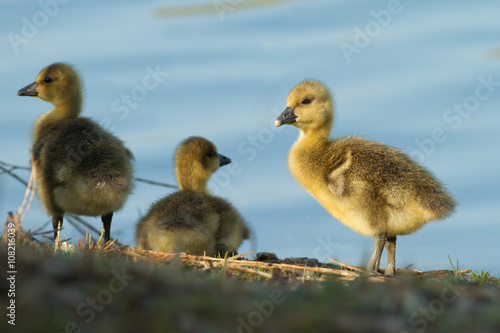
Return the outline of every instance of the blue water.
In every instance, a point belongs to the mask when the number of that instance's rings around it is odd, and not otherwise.
[[[213,192],[230,200],[240,210],[254,230],[255,242],[245,242],[240,251],[274,251],[280,256],[307,256],[325,260],[329,257],[351,264],[365,264],[372,250],[373,240],[353,232],[330,216],[290,175],[286,163],[287,152],[299,133],[293,126],[274,128],[271,122],[285,108],[288,91],[306,77],[319,80],[331,87],[337,104],[333,136],[359,135],[405,150],[442,180],[460,203],[455,215],[443,221],[429,224],[414,234],[398,238],[397,266],[423,270],[451,268],[447,256],[459,261],[461,267],[488,271],[500,277],[500,171],[500,57],[500,3],[496,1],[404,1],[400,2],[288,1],[248,9],[239,1],[95,1],[58,3],[53,0],[3,2],[0,26],[0,124],[0,161],[28,166],[31,127],[37,116],[52,106],[41,100],[15,96],[18,89],[33,81],[41,68],[55,61],[71,62],[78,68],[85,83],[84,114],[100,122],[125,141],[136,157],[136,176],[174,184],[173,155],[178,142],[191,135],[201,135],[215,142],[220,152],[234,161],[217,172],[209,185]],[[123,243],[134,245],[134,225],[151,203],[171,190],[139,182],[123,210],[115,214],[111,233]],[[20,205],[26,188],[7,175],[0,175],[0,218]],[[36,228],[49,220],[36,200],[22,226],[27,229]],[[206,12],[178,15],[168,9],[191,6]],[[66,222],[64,236],[77,237],[77,231]],[[18,174],[27,180],[28,173],[19,169]],[[158,9],[167,9],[163,16],[155,15]],[[88,218],[99,229],[100,220]],[[212,5],[223,3],[221,12]]]

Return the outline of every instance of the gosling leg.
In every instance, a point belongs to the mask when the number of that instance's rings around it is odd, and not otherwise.
[[[60,232],[59,227],[62,229],[63,221],[63,216],[61,215],[55,215],[53,216],[52,217],[52,221],[54,236],[54,240],[56,240],[58,232]]]
[[[107,243],[110,239],[110,233],[111,223],[113,215],[113,212],[112,212],[105,215],[102,215],[101,218],[104,230],[104,243]]]
[[[381,234],[377,234],[374,238],[374,248],[371,259],[370,260],[367,266],[367,271],[371,272],[369,271],[377,272],[379,268],[380,262],[381,257],[384,246],[386,242],[387,237],[386,233],[379,233]]]
[[[396,240],[397,236],[391,236],[386,238],[385,246],[387,253],[387,264],[385,272],[386,275],[391,275],[391,276],[395,275],[395,260]]]
[[[233,251],[229,252],[226,245],[222,243],[217,243],[215,248],[216,252],[216,255],[218,255],[223,258],[224,258],[226,254],[230,257],[237,255],[238,253],[237,251]]]

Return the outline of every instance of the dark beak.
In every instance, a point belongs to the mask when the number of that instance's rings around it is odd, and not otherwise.
[[[223,166],[231,163],[231,159],[223,155],[219,154],[218,153],[219,161],[219,166]]]
[[[282,125],[289,124],[296,122],[296,120],[297,116],[295,115],[293,107],[287,107],[275,121],[274,124],[277,128],[278,127]]]
[[[34,82],[19,90],[17,93],[18,96],[38,96],[38,91],[36,90],[37,84],[38,83]]]

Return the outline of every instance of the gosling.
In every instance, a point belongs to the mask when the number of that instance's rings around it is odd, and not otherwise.
[[[89,216],[101,216],[105,242],[110,241],[110,230],[113,213],[122,207],[133,188],[133,178],[132,153],[124,146],[123,142],[108,132],[89,118],[80,117],[82,106],[82,90],[79,76],[72,66],[62,63],[54,63],[41,71],[34,82],[18,91],[17,95],[37,97],[54,105],[54,108],[43,114],[36,120],[32,134],[34,159],[36,167],[36,177],[37,193],[43,208],[52,218],[55,239],[63,222],[63,217],[65,213]]]
[[[147,214],[138,223],[136,231],[136,240],[138,248],[148,250],[171,253],[178,252],[185,252],[195,255],[201,255],[205,254],[209,256],[229,254],[231,256],[237,254],[237,250],[243,240],[250,238],[250,232],[245,221],[239,213],[230,203],[223,199],[210,194],[207,188],[207,183],[213,173],[221,166],[231,163],[230,159],[218,153],[213,143],[201,137],[190,137],[179,145],[175,158],[175,172],[180,191],[173,193],[154,203]]]
[[[317,199],[324,208],[338,220],[360,234],[374,237],[374,250],[367,267],[367,271],[378,271],[382,252],[386,247],[388,259],[385,274],[395,275],[395,252],[397,235],[411,234],[420,228],[427,222],[445,218],[454,211],[455,202],[444,186],[425,169],[399,150],[382,144],[354,136],[337,139],[328,139],[334,117],[332,101],[328,89],[317,81],[303,81],[291,90],[287,100],[287,107],[275,121],[275,126],[290,124],[298,128],[300,132],[298,139],[292,146],[288,156],[289,169],[296,180]]]

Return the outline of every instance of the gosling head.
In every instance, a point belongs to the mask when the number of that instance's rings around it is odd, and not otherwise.
[[[286,109],[281,114],[275,121],[275,126],[280,126],[286,124],[290,124],[295,126],[305,133],[322,128],[330,131],[333,118],[333,109],[331,97],[327,88],[321,83],[314,81],[303,81],[292,89],[288,96]]]
[[[177,150],[175,158],[176,175],[179,186],[181,190],[192,190],[196,191],[207,192],[206,184],[212,175],[219,167],[231,163],[230,159],[224,155],[218,154],[216,146],[211,142],[201,137],[189,137],[180,144]]]
[[[78,75],[75,69],[70,65],[63,63],[54,63],[41,70],[34,82],[19,90],[17,95],[22,96],[26,96],[37,97],[50,103],[57,107],[66,107],[71,106],[78,107],[81,102],[81,83]]]

